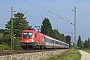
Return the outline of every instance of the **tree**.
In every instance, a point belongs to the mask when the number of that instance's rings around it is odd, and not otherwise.
[[[84,48],[88,48],[88,41],[86,39],[84,43]]]
[[[3,33],[5,30],[6,29],[0,29],[0,33]]]
[[[18,45],[18,48],[20,48],[20,41],[19,41],[21,36],[21,33],[23,30],[31,28],[31,26],[28,25],[29,22],[26,21],[26,17],[24,17],[24,14],[23,14],[19,12],[17,14],[14,14],[14,18],[10,18],[10,20],[7,22],[7,24],[5,24],[5,28],[8,28],[4,31],[4,42],[7,43],[9,46],[11,45],[11,29],[13,32],[12,34],[14,35],[12,37],[14,41],[14,45]],[[14,24],[12,25],[11,22]],[[14,39],[14,37],[17,37]],[[15,47],[15,50],[17,47]],[[17,42],[16,44],[15,42]],[[10,28],[13,27],[13,28]],[[12,21],[12,20],[14,20]],[[18,40],[16,41],[16,40]]]
[[[84,43],[84,48],[90,48],[90,42],[89,37],[87,41],[86,39]]]
[[[82,48],[82,44],[81,37],[79,34],[77,45],[79,48]]]
[[[64,34],[60,34],[60,40],[64,42],[66,42],[66,38],[65,38]]]
[[[85,42],[81,41],[81,48],[84,48],[84,43]]]
[[[0,42],[5,43],[3,44],[8,44],[10,46],[11,41],[10,40],[10,30],[6,29],[1,29],[0,32],[3,33],[3,37],[0,38]]]
[[[52,37],[57,39],[60,40],[60,32],[59,34],[58,30],[54,29],[53,31],[52,29]]]
[[[90,41],[88,37],[88,48],[90,48]]]
[[[25,17],[23,16],[25,15],[19,12],[16,14],[14,14],[13,23],[12,21],[13,25],[13,31],[16,37],[18,37],[19,36],[20,38],[22,30],[27,29],[32,27],[27,24],[30,22],[27,22]],[[11,17],[10,19],[7,23],[7,24],[4,25],[7,27],[4,27],[8,29],[11,30],[11,25],[12,27],[11,23],[12,19],[11,21]]]
[[[50,22],[48,18],[44,18],[44,19],[41,26],[41,33],[45,34],[49,36],[52,36],[52,27]]]

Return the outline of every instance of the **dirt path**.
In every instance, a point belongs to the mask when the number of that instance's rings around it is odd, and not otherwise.
[[[81,60],[90,60],[90,54],[81,50],[78,51],[82,54]]]

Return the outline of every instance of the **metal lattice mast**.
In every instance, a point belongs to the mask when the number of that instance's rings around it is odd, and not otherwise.
[[[74,8],[74,42],[76,48],[77,46],[76,35],[76,5]]]
[[[12,43],[13,41],[13,7],[11,7],[11,49],[13,49]]]

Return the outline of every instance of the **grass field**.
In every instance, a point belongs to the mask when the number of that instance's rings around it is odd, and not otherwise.
[[[81,55],[78,50],[71,50],[61,55],[55,55],[48,57],[50,58],[42,59],[45,60],[80,60],[81,56]]]
[[[89,53],[90,53],[90,48],[84,48],[83,51],[85,51]]]

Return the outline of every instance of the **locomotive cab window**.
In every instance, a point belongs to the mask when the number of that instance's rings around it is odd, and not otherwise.
[[[23,37],[24,38],[32,38],[33,37],[33,33],[29,32],[24,32]]]

